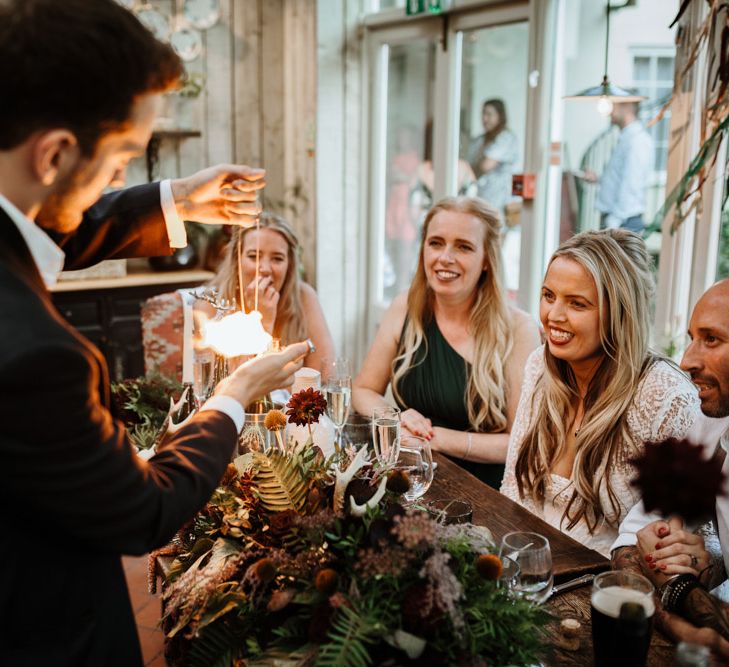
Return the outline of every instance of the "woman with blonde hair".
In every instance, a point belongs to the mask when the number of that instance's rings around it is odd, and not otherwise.
[[[540,317],[548,342],[533,352],[527,363],[521,399],[510,441],[502,492],[583,544],[608,556],[619,524],[640,496],[630,484],[634,474],[629,460],[642,450],[645,442],[684,437],[700,413],[696,388],[673,363],[649,351],[651,301],[654,291],[650,257],[641,238],[627,230],[608,230],[578,234],[562,244],[551,258],[542,286]]]
[[[525,360],[540,341],[536,324],[527,314],[507,305],[501,282],[500,225],[498,212],[478,198],[459,197],[443,199],[430,209],[424,221],[417,269],[409,291],[398,296],[388,309],[354,386],[353,405],[358,412],[369,415],[375,407],[387,404],[383,396],[389,382],[402,413],[402,426],[412,434],[429,438],[432,448],[458,458],[460,463],[496,488],[502,476],[509,434],[517,406]]]
[[[244,287],[244,307],[247,313],[254,308],[256,296],[256,258],[259,257],[258,276],[258,309],[261,314],[264,329],[273,336],[280,339],[282,345],[310,338],[317,349],[305,358],[305,365],[321,371],[324,363],[334,358],[334,345],[315,291],[299,277],[298,258],[300,246],[295,232],[286,220],[271,213],[262,212],[258,227],[235,227],[220,267],[210,286],[216,289],[220,297],[236,302],[240,300],[239,280],[242,276]]]

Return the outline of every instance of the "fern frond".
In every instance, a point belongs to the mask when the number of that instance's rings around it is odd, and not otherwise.
[[[219,623],[205,628],[190,645],[190,649],[186,663],[187,667],[230,667],[239,655],[240,640],[225,623]]]
[[[286,455],[272,450],[268,455],[255,452],[254,459],[255,474],[253,480],[262,504],[267,510],[277,512],[292,509],[298,512],[302,510],[305,504],[309,487],[307,479],[302,475],[297,467],[290,465],[290,460]]]
[[[342,605],[338,611],[336,618],[328,635],[329,641],[321,646],[318,658],[316,663],[317,667],[367,667],[372,664],[366,644],[373,643],[372,632],[373,628],[366,616],[362,616],[358,611]]]

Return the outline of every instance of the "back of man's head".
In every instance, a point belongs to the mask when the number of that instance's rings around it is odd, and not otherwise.
[[[67,128],[75,134],[84,153],[92,154],[98,140],[105,132],[122,126],[129,119],[132,103],[140,95],[167,90],[177,82],[182,72],[181,62],[170,46],[158,41],[131,13],[112,0],[0,0],[0,151],[17,147],[37,131],[54,128]]]

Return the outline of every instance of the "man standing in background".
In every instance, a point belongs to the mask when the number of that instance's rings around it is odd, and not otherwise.
[[[601,214],[601,228],[624,228],[641,234],[645,224],[643,217],[646,201],[646,193],[654,159],[653,141],[638,118],[638,103],[634,102],[615,103],[611,115],[611,122],[620,128],[620,135],[601,177],[588,170],[585,174],[585,180],[592,183],[599,183],[596,207]]]

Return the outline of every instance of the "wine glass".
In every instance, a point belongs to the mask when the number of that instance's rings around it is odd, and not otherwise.
[[[394,464],[397,460],[400,443],[401,426],[400,421],[400,409],[388,406],[381,406],[373,409],[372,426],[372,436],[375,453],[379,462],[385,466]]]
[[[335,444],[341,448],[342,431],[349,414],[351,402],[351,391],[352,381],[349,361],[344,358],[339,358],[328,366],[328,376],[325,387],[325,396],[327,403],[327,414],[336,427]]]
[[[550,547],[548,539],[539,534],[531,532],[509,532],[502,538],[500,556],[509,558],[519,564],[519,574],[512,588],[513,592],[518,596],[526,598],[535,603],[542,603],[547,600],[551,593],[553,584],[552,561]]]
[[[407,503],[413,503],[423,496],[428,491],[433,480],[433,465],[431,448],[427,440],[417,436],[405,435],[401,437],[395,468],[407,474],[409,482],[409,489],[403,494]]]

